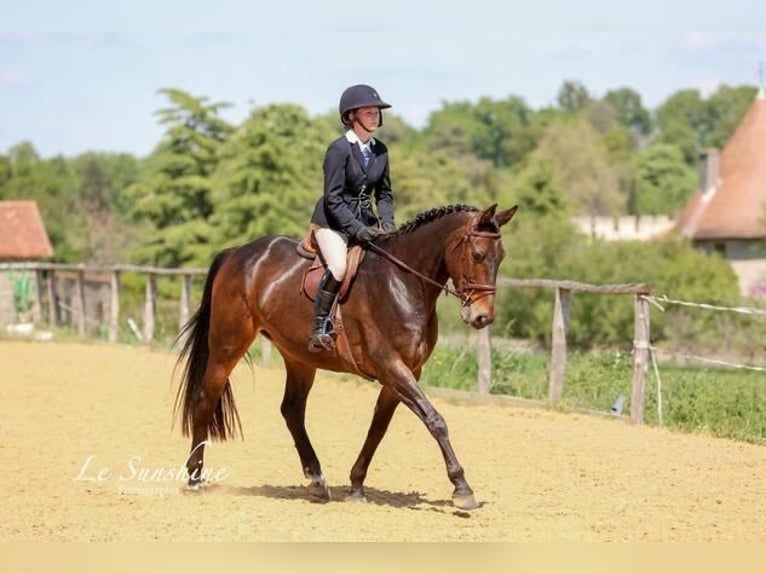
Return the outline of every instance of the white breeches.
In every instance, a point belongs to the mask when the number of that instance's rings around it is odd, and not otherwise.
[[[337,281],[342,281],[345,275],[346,269],[347,245],[344,236],[328,228],[318,228],[314,233],[318,246],[330,272]]]

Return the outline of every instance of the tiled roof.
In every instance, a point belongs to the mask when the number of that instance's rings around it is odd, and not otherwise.
[[[679,217],[678,226],[684,234],[698,240],[733,239],[756,239],[766,237],[766,98],[761,92],[748,110],[739,126],[721,153],[719,169],[719,184],[705,195],[699,191],[694,194]]]
[[[53,250],[36,203],[28,200],[12,201],[0,201],[0,260],[39,259],[52,256]]]

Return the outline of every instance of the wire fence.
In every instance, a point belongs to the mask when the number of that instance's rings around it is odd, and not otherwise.
[[[766,317],[766,310],[752,307],[740,306],[725,306],[712,304],[671,299],[666,296],[639,295],[639,297],[653,305],[664,313],[667,306],[680,306],[688,308],[717,312],[733,313],[758,317]],[[684,353],[676,353],[677,357],[700,363],[712,364],[729,368],[762,372],[766,372],[766,366],[753,365],[744,363],[736,363],[720,359]],[[657,385],[657,412],[659,425],[664,426],[663,415],[662,381],[657,359],[658,348],[649,343],[648,348]]]

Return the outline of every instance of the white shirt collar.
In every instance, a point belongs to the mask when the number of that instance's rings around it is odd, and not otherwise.
[[[375,143],[375,139],[371,136],[366,144],[361,141],[355,132],[351,129],[348,129],[345,134],[346,139],[351,143],[356,143],[359,147],[362,152],[366,148],[371,148]]]

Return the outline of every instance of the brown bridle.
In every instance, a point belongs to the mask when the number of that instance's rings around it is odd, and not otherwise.
[[[452,247],[453,252],[462,244],[463,250],[457,288],[457,292],[462,302],[462,306],[470,305],[479,299],[496,293],[496,285],[492,284],[475,283],[470,272],[471,267],[470,238],[474,237],[485,238],[495,240],[500,239],[501,235],[499,232],[495,232],[479,231],[475,229],[471,229],[464,234],[456,241]]]
[[[443,285],[413,268],[400,259],[373,243],[367,243],[370,249],[383,256],[401,268],[417,276],[423,280],[445,291],[446,294],[453,295],[459,299],[463,307],[470,305],[480,298],[495,294],[497,285],[475,283],[470,274],[471,256],[469,252],[470,244],[470,238],[474,237],[487,238],[496,240],[501,238],[501,233],[495,232],[479,231],[475,229],[470,229],[460,236],[449,249],[454,252],[459,246],[463,245],[463,251],[460,263],[458,284],[456,289],[451,289],[445,284]]]

